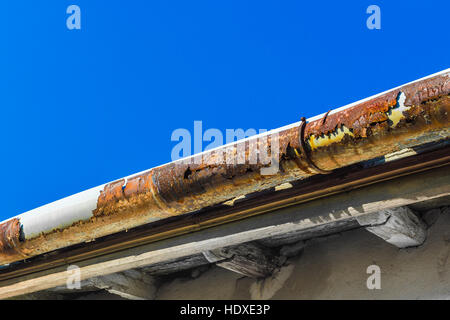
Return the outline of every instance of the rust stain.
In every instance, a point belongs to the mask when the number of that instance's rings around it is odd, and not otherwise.
[[[198,154],[183,161],[173,162],[150,170],[127,180],[121,179],[106,185],[99,196],[96,208],[90,221],[77,221],[72,226],[19,243],[18,222],[11,222],[16,229],[7,229],[2,224],[0,236],[0,264],[23,259],[23,251],[35,255],[128,229],[157,220],[192,212],[228,201],[237,197],[273,188],[281,184],[301,180],[317,174],[310,166],[310,160],[318,167],[327,171],[368,160],[409,147],[432,141],[449,138],[450,84],[448,75],[443,75],[405,86],[336,113],[328,113],[322,118],[306,124],[304,134],[306,152],[301,151],[298,126],[278,132],[278,144],[273,144],[274,135],[268,135],[267,141],[255,138],[235,143],[229,147],[204,153],[200,162]],[[254,150],[265,150],[269,155],[274,147],[278,147],[279,172],[274,175],[261,175],[260,169],[271,165],[260,161],[254,164],[250,160]],[[405,95],[404,108],[393,126],[389,117],[393,110],[399,110],[398,99],[401,92]],[[20,247],[22,254],[5,254]],[[321,139],[325,142],[314,145],[315,139]],[[309,159],[304,156],[308,151]]]
[[[20,238],[20,224],[19,219],[15,218],[0,224],[0,252],[7,254],[13,254],[18,252],[17,250],[19,246]]]

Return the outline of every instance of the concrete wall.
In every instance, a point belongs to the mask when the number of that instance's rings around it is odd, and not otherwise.
[[[450,299],[450,208],[443,208],[437,219],[429,229],[426,242],[420,247],[405,249],[399,249],[381,239],[362,228],[325,238],[312,240],[305,248],[302,254],[293,258],[275,275],[260,282],[218,267],[212,267],[197,278],[177,278],[167,282],[160,287],[157,293],[157,299]],[[371,275],[366,272],[369,265],[378,265],[381,271],[381,289],[367,289],[367,280]]]

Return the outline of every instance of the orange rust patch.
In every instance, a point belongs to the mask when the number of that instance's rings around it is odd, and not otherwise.
[[[20,237],[20,223],[18,218],[14,218],[0,225],[0,252],[8,254],[9,253],[15,253],[19,247]]]

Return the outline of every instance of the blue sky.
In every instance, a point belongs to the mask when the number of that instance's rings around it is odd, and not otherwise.
[[[178,128],[193,130],[194,120],[203,120],[203,129],[214,128],[222,130],[238,128],[272,129],[327,111],[449,67],[450,49],[448,18],[450,1],[259,1],[159,1],[133,0],[129,1],[71,0],[2,0],[0,6],[0,122],[2,150],[1,165],[3,180],[0,189],[2,200],[1,220],[94,186],[170,161],[171,151],[176,143],[171,141],[171,133]],[[366,9],[371,3],[381,7],[381,30],[368,30]],[[74,3],[81,8],[81,30],[68,30],[66,8]]]

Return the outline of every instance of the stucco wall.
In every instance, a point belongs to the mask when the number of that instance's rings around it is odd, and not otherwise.
[[[436,222],[429,228],[426,242],[420,247],[405,249],[399,249],[361,228],[325,238],[313,240],[307,245],[302,254],[289,260],[289,264],[272,277],[259,282],[218,267],[213,267],[197,278],[177,278],[167,282],[157,291],[157,299],[327,299],[450,299],[450,209],[442,209]],[[369,276],[366,268],[371,265],[378,265],[381,271],[381,289],[368,290],[366,282]]]

